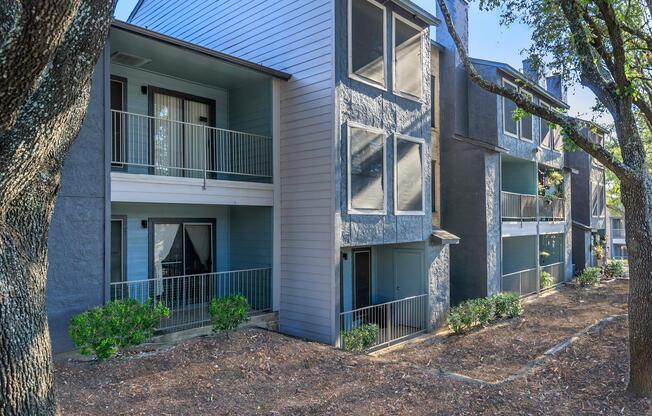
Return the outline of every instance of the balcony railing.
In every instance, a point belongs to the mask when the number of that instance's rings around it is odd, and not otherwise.
[[[503,191],[501,195],[502,216],[504,220],[523,221],[536,221],[536,195],[522,194]]]
[[[538,219],[541,221],[563,221],[565,218],[565,203],[563,199],[546,200],[546,199],[537,197],[537,195],[525,194],[501,191],[501,203],[502,217],[504,221],[537,221],[537,203],[538,205]]]
[[[253,269],[149,279],[111,283],[110,288],[111,300],[131,298],[144,303],[148,298],[160,303],[170,309],[170,317],[162,320],[158,330],[169,331],[187,329],[207,325],[210,321],[209,304],[212,299],[225,297],[235,294],[240,294],[247,298],[250,308],[250,313],[260,313],[270,311],[272,290],[271,279],[271,268],[259,268]]]
[[[525,295],[537,292],[539,288],[538,289],[537,267],[532,268],[502,275],[502,292],[514,292]]]
[[[625,229],[613,229],[611,230],[612,238],[617,239],[625,239],[626,235],[625,233]]]
[[[564,262],[559,262],[544,266],[541,266],[541,272],[545,272],[549,273],[552,277],[552,284],[555,285],[564,281]]]
[[[345,341],[347,333],[364,324],[375,324],[378,328],[378,335],[371,349],[376,349],[402,340],[426,331],[428,323],[427,317],[428,303],[428,294],[420,295],[357,309],[340,313],[340,348],[346,348]]]
[[[185,122],[120,111],[111,110],[112,122],[112,167],[117,168],[125,168],[128,172],[167,176],[175,176],[211,179],[256,180],[268,181],[272,174],[272,141],[271,137],[223,129]]]

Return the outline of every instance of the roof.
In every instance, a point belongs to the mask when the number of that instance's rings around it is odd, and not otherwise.
[[[518,79],[527,85],[531,89],[540,95],[546,98],[557,106],[566,109],[570,109],[569,105],[552,94],[545,89],[528,78],[521,72],[517,70],[510,65],[506,63],[499,62],[474,58],[469,59],[475,64],[479,64],[492,66],[513,77]]]
[[[440,43],[435,40],[431,39],[431,46],[439,50],[440,51],[444,51],[445,49],[445,47]]]
[[[392,0],[392,2],[396,4],[412,14],[417,18],[430,25],[437,26],[440,24],[440,20],[436,17],[410,0]]]
[[[430,238],[434,244],[459,244],[460,239],[461,238],[445,230],[433,227]]]
[[[226,62],[248,68],[280,79],[287,80],[291,78],[290,74],[267,67],[262,65],[213,50],[175,38],[125,22],[114,20],[111,26],[115,29],[122,30],[136,34],[174,46],[186,49]]]

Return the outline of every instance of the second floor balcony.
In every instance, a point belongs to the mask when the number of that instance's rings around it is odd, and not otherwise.
[[[525,194],[503,191],[501,194],[501,208],[503,221],[516,221],[520,222],[533,221],[563,221],[565,218],[565,200],[561,198],[552,199],[541,197],[537,195]]]
[[[197,122],[180,121],[173,118],[174,111],[162,112],[168,117],[157,117],[116,110],[111,110],[111,121],[112,169],[130,173],[210,179],[236,180],[269,183],[272,179],[273,162],[272,157],[272,137],[208,126],[208,118],[197,113],[191,118]],[[186,113],[193,110],[186,108]]]

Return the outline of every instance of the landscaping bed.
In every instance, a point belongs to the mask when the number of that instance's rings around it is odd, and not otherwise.
[[[440,372],[434,363],[448,364],[445,368],[474,375],[472,362],[495,375],[503,362],[511,369],[525,364],[534,353],[525,353],[524,346],[529,345],[538,351],[546,350],[560,340],[606,315],[623,313],[627,283],[618,281],[598,289],[568,289],[525,305],[524,317],[497,327],[451,337],[439,345],[415,345],[378,357],[353,354],[259,329],[242,330],[228,336],[215,335],[184,342],[161,350],[142,348],[121,357],[101,362],[61,361],[55,364],[56,387],[62,413],[74,415],[129,414],[143,415],[262,414],[498,414],[652,414],[652,402],[628,398],[623,392],[627,375],[627,320],[615,319],[593,332],[584,335],[575,343],[522,378],[497,385],[460,381]],[[491,357],[499,346],[519,345],[514,359]],[[546,317],[546,327],[536,330],[533,320]],[[465,354],[452,348],[470,348]],[[535,338],[533,344],[524,339],[526,335]],[[429,351],[430,360],[426,361],[423,349]]]
[[[441,369],[492,382],[499,381],[511,375],[555,345],[608,315],[626,314],[627,308],[627,297],[628,285],[626,281],[620,280],[598,287],[576,288],[567,288],[556,293],[551,293],[525,303],[523,316],[480,329],[473,330],[462,336],[454,335],[432,344],[418,344],[384,355],[385,358],[406,361],[423,366]]]

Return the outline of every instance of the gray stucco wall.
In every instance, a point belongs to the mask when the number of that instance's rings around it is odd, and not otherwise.
[[[485,160],[485,173],[484,171],[486,197],[485,196],[486,233],[486,263],[487,271],[486,292],[480,296],[488,296],[500,291],[501,285],[502,272],[501,261],[502,257],[501,248],[502,225],[501,206],[501,155],[497,153],[486,153]]]
[[[430,265],[427,271],[429,302],[429,330],[437,329],[445,323],[450,305],[450,245],[443,245],[433,244],[427,240],[425,253],[426,257],[426,264]]]
[[[71,316],[103,303],[105,292],[105,259],[107,216],[108,169],[109,163],[105,150],[105,101],[106,61],[101,57],[94,74],[89,107],[78,137],[72,146],[64,163],[61,185],[50,228],[48,242],[48,259],[49,263],[46,299],[50,331],[54,352],[70,351],[73,346],[67,334],[68,322]]]
[[[430,165],[431,161],[430,92],[430,40],[427,30],[423,37],[422,48],[422,80],[423,90],[422,97],[418,101],[402,97],[393,93],[392,14],[394,12],[425,28],[423,24],[391,3],[384,3],[387,10],[387,67],[386,91],[349,78],[348,69],[348,47],[347,2],[336,2],[336,87],[337,105],[339,109],[339,136],[338,147],[340,158],[338,163],[336,187],[340,196],[338,209],[341,220],[341,246],[353,246],[421,241],[427,238],[431,230],[431,182]],[[386,134],[385,150],[387,215],[360,215],[348,213],[347,182],[347,125],[351,121],[365,126],[382,129]],[[394,215],[394,142],[396,133],[425,140],[423,175],[425,186],[424,200],[426,209],[424,215]]]

